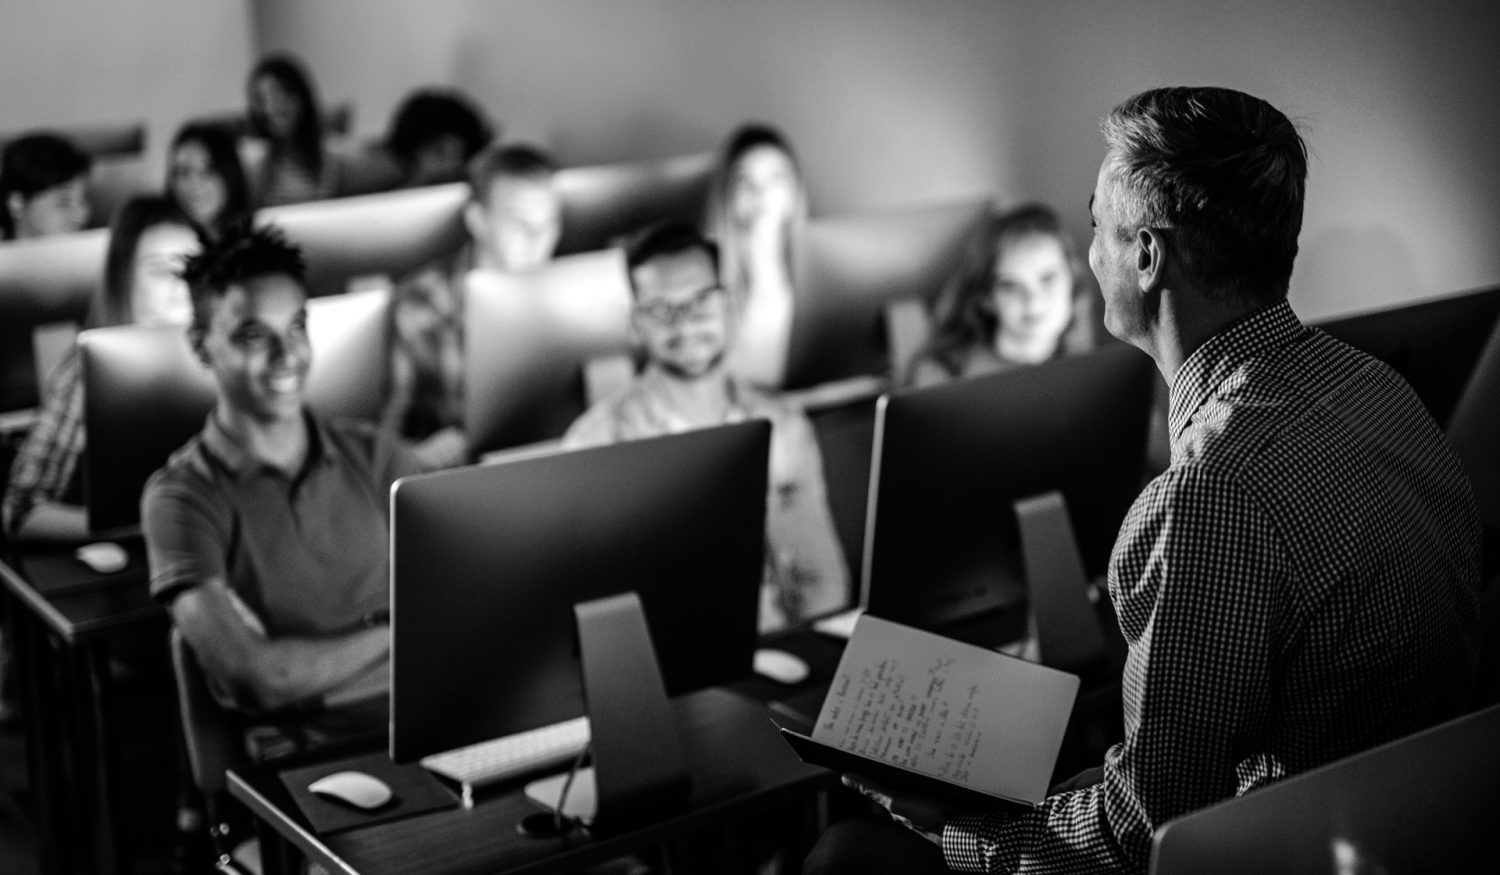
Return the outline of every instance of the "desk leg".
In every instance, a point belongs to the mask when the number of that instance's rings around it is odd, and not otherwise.
[[[55,875],[72,869],[68,859],[74,846],[62,832],[67,821],[66,778],[62,741],[67,728],[63,713],[66,698],[58,695],[58,679],[48,669],[56,664],[49,657],[50,642],[37,620],[25,606],[11,599],[7,605],[7,624],[13,649],[25,737],[29,789],[35,808],[38,830],[37,840],[39,871],[45,875]]]
[[[98,871],[128,874],[133,869],[128,840],[128,830],[120,829],[123,810],[120,801],[120,759],[115,716],[116,704],[109,660],[109,649],[101,642],[92,642],[82,648],[79,658],[78,694],[92,699],[92,709],[87,701],[80,702],[79,716],[87,715],[92,718],[79,721],[87,735],[86,746],[80,748],[81,758],[92,766],[95,783],[94,811],[96,822]]]
[[[292,875],[300,871],[300,855],[296,848],[260,817],[255,817],[255,829],[260,849],[262,875]]]

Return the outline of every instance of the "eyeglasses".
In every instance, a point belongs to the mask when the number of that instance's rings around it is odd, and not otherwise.
[[[637,304],[634,311],[642,317],[664,327],[672,326],[684,321],[696,321],[712,315],[725,290],[721,285],[712,285],[699,290],[690,297],[681,301],[655,301],[644,304]]]

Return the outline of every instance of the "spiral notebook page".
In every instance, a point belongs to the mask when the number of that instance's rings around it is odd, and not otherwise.
[[[859,620],[843,655],[812,735],[814,740],[853,753],[912,770],[993,795],[1033,803],[1044,798],[1079,683],[1076,676],[864,614]]]

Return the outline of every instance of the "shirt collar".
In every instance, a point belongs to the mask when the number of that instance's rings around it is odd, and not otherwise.
[[[246,447],[227,431],[219,420],[215,412],[210,412],[202,434],[204,448],[238,480],[257,470],[268,467],[250,453]],[[308,430],[309,441],[307,461],[304,466],[304,472],[318,466],[326,466],[334,463],[336,450],[321,421],[304,409],[303,414]]]
[[[666,381],[671,379],[654,361],[644,368],[640,380],[646,396],[652,401],[656,414],[666,427],[673,431],[688,430],[702,425],[689,422],[667,401],[670,396],[666,388]],[[726,399],[726,416],[722,424],[738,423],[754,416],[751,391],[738,380],[724,371],[717,378],[723,380]]]
[[[1175,444],[1198,409],[1246,362],[1263,351],[1278,348],[1292,340],[1305,329],[1286,300],[1282,299],[1259,309],[1232,324],[1212,337],[1189,356],[1176,376],[1170,391],[1169,430],[1171,441]]]

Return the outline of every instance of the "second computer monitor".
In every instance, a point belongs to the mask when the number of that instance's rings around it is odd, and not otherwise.
[[[215,399],[212,379],[190,349],[184,328],[175,326],[123,326],[85,331],[79,338],[84,384],[84,421],[87,435],[103,437],[86,441],[81,466],[90,530],[98,531],[135,524],[139,519],[139,500],[146,481],[182,445],[201,429]],[[313,359],[305,390],[309,406],[328,418],[376,419],[379,414],[385,376],[385,327],[388,296],[380,290],[317,299],[308,303],[308,330]]]
[[[585,409],[584,366],[591,358],[622,355],[629,351],[628,329],[632,299],[622,250],[614,249],[562,257],[539,269],[522,273],[474,271],[467,278],[465,293],[465,430],[475,454],[559,437]]]
[[[799,284],[786,362],[785,387],[798,388],[859,375],[887,373],[890,367],[884,318],[886,305],[900,299],[932,300],[960,267],[964,251],[981,227],[989,206],[982,198],[864,214],[817,218],[809,223],[802,246]]]
[[[1113,346],[1090,354],[883,397],[878,410],[863,572],[863,607],[871,613],[917,626],[938,628],[1013,604],[1026,596],[1014,502],[1054,490],[1063,492],[1086,569],[1092,574],[1103,573],[1120,524],[1142,485],[1146,430],[1156,372],[1151,359],[1131,347]]]
[[[1440,427],[1446,427],[1500,313],[1500,287],[1497,287],[1354,315],[1318,323],[1315,327],[1387,363],[1406,379]]]
[[[566,168],[556,173],[556,186],[562,206],[562,229],[556,252],[560,255],[595,251],[616,245],[621,237],[659,220],[677,220],[697,224],[703,217],[714,157],[710,152],[665,158]]]
[[[573,609],[580,602],[629,591],[639,593],[669,696],[729,681],[750,673],[762,569],[769,424],[757,421],[583,450],[558,452],[400,480],[392,494],[392,637],[391,756],[401,762],[580,716],[584,713]]]

